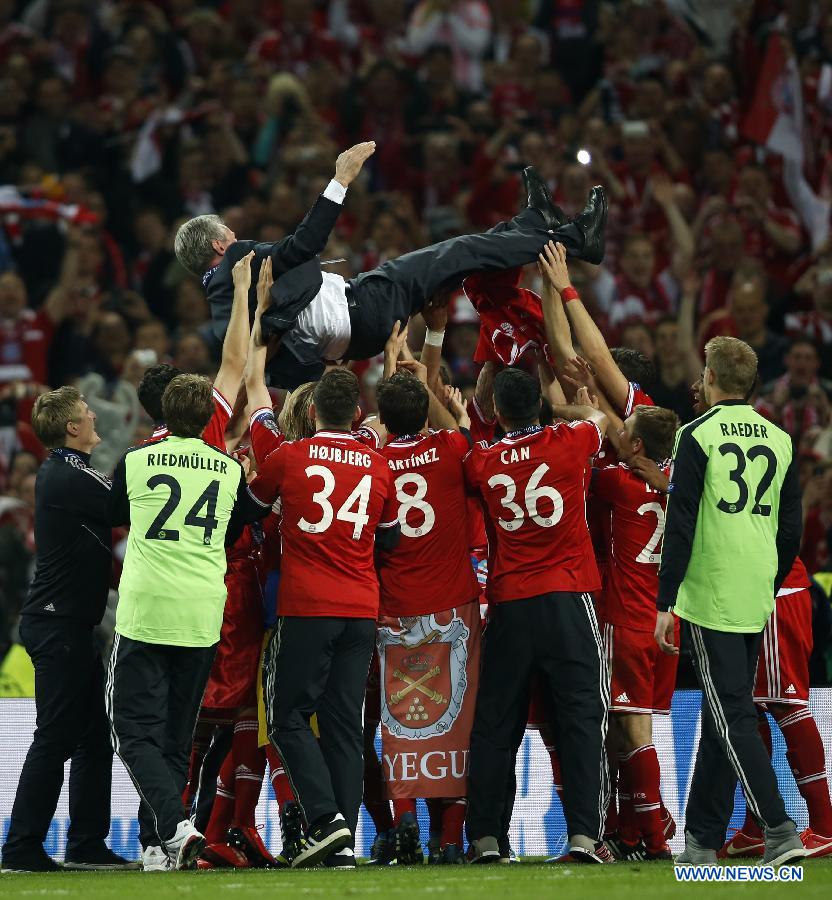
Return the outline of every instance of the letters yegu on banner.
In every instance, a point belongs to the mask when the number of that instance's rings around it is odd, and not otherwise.
[[[380,668],[382,761],[389,796],[393,798],[462,797],[467,793],[468,751],[477,691],[481,630],[479,600],[436,614],[399,619],[383,618],[380,624],[377,641]]]

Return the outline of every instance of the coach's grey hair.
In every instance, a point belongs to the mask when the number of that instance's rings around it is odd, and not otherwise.
[[[212,245],[213,240],[224,240],[225,236],[224,223],[218,215],[208,214],[192,218],[180,226],[175,236],[174,243],[175,254],[182,266],[197,276],[201,276],[209,267],[216,253]]]

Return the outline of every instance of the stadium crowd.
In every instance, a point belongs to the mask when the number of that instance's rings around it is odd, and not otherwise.
[[[173,235],[192,217],[216,213],[235,234],[271,244],[288,236],[329,185],[337,150],[356,141],[375,141],[322,254],[327,271],[349,278],[430,243],[494,227],[527,204],[522,169],[532,166],[567,217],[580,213],[592,184],[603,184],[609,206],[603,264],[570,260],[565,284],[554,244],[544,264],[499,275],[473,276],[429,303],[407,329],[394,329],[383,355],[352,363],[361,411],[371,418],[358,437],[379,450],[378,424],[400,417],[409,427],[387,429],[405,444],[425,423],[402,414],[413,374],[425,379],[432,426],[488,439],[536,424],[528,412],[542,394],[558,418],[594,420],[592,396],[601,395],[648,461],[631,469],[660,497],[672,441],[645,406],[654,404],[686,424],[706,408],[699,380],[709,339],[739,337],[758,354],[752,406],[792,437],[803,499],[802,561],[811,579],[812,684],[829,684],[832,452],[832,256],[828,199],[832,170],[832,21],[826,3],[745,1],[684,15],[670,2],[577,3],[464,0],[197,3],[65,2],[0,3],[0,172],[0,592],[0,654],[13,643],[34,567],[34,483],[47,452],[30,425],[40,394],[73,383],[94,412],[100,441],[90,464],[110,476],[127,449],[162,435],[162,393],[176,371],[227,381],[229,364],[199,277],[176,260]],[[253,337],[239,403],[225,402],[221,450],[249,442],[259,467],[278,447],[258,455],[257,440],[309,436],[304,404],[326,407],[326,391],[265,389],[262,352]],[[629,793],[657,776],[659,763],[636,758],[651,736],[621,726],[617,794],[621,821],[606,822],[614,855],[663,859],[673,824],[659,797],[638,806]],[[782,157],[751,137],[759,82],[778,49],[794,66],[803,98],[806,156],[799,196]],[[253,807],[233,752],[214,762],[219,778],[211,821],[206,865],[273,864],[253,827]],[[374,859],[413,861],[422,854],[410,795],[386,796],[376,752],[365,747],[365,802],[379,829]],[[247,768],[269,765],[289,837],[285,863],[309,851],[280,754],[257,748],[257,716],[246,698],[220,707],[247,710],[230,723]],[[433,796],[434,859],[456,863],[466,811],[453,792]],[[502,813],[480,807],[472,812],[499,844],[479,850],[510,859]],[[122,526],[113,532],[112,612],[131,538]],[[211,734],[228,719],[206,717],[197,731],[191,769],[199,773]],[[832,834],[828,800],[807,789],[817,814],[815,835]],[[547,375],[550,361],[573,390],[585,391],[570,405]],[[442,692],[396,670],[411,699]],[[513,365],[539,375],[544,384],[503,375],[503,408],[496,374]],[[749,818],[741,850],[762,851],[762,839]],[[425,513],[416,480],[398,501]],[[260,500],[270,508],[280,482],[261,487]],[[591,844],[571,850],[603,859],[608,851]],[[112,617],[99,634],[105,656],[112,638]],[[529,304],[538,304],[537,330],[526,331]],[[520,313],[505,325],[498,310],[511,303]],[[575,816],[581,804],[567,787],[564,802]],[[804,727],[787,713],[776,719],[782,728]],[[806,190],[827,216],[810,216]],[[568,590],[595,591],[590,575]],[[561,784],[559,757],[552,749],[554,784]],[[609,484],[605,501],[613,506],[621,485]],[[488,763],[491,775],[509,765],[503,759]],[[467,470],[468,485],[491,483]],[[385,448],[394,472],[396,440]],[[415,701],[407,715],[425,714]]]

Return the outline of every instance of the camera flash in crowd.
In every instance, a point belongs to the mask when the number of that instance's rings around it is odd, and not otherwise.
[[[586,148],[582,148],[577,151],[576,155],[576,159],[578,163],[582,165],[587,166],[591,163],[592,158],[590,153]]]

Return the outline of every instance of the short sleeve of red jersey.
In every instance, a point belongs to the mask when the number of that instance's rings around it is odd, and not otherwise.
[[[600,450],[603,442],[603,436],[599,428],[594,422],[584,421],[574,421],[565,426],[569,431],[576,446],[576,452],[588,458],[596,456]],[[563,426],[549,426],[556,429]]]
[[[434,439],[438,436],[454,456],[461,460],[466,456],[471,449],[472,445],[467,432],[451,430],[444,430],[434,433]]]
[[[261,463],[285,441],[285,437],[281,433],[275,419],[272,408],[263,407],[253,412],[250,419],[251,446],[256,460]]]
[[[279,494],[285,469],[287,450],[292,445],[285,443],[267,457],[261,466],[255,479],[248,486],[249,493],[256,502],[262,506],[270,508]]]
[[[604,502],[611,505],[614,501],[620,478],[621,469],[616,465],[593,470],[592,481],[592,493]]]
[[[636,406],[642,405],[653,406],[655,405],[651,397],[643,391],[638,383],[629,382],[629,387],[626,407],[624,413],[624,418],[629,417],[632,413]]]
[[[496,425],[496,420],[487,421],[474,396],[467,403],[466,407],[471,423],[470,429],[472,438],[475,442],[485,441],[489,443],[493,442]]]
[[[213,392],[214,412],[203,433],[203,441],[213,447],[223,452],[227,451],[224,435],[232,414],[232,407],[219,391],[214,388]]]
[[[358,441],[373,450],[378,451],[381,447],[381,440],[379,434],[375,430],[370,427],[362,424],[353,434]]]
[[[385,485],[386,496],[381,518],[377,527],[380,528],[390,528],[397,524],[398,520],[398,502],[393,483],[393,477],[385,460],[385,472],[383,477]]]

